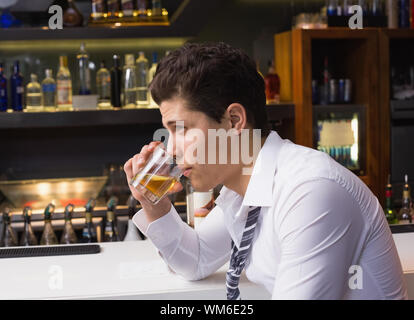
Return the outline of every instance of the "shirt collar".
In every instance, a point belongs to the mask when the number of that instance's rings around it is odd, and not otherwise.
[[[277,162],[279,152],[283,143],[283,141],[275,131],[271,131],[259,153],[255,163],[243,201],[242,206],[251,206],[270,207],[273,203],[273,185]]]

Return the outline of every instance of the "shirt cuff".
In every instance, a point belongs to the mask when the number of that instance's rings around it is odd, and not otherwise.
[[[139,210],[134,216],[132,220],[139,230],[147,237],[152,241],[157,248],[161,250],[169,245],[174,242],[179,243],[179,239],[181,239],[183,232],[184,223],[172,204],[170,211],[166,214],[160,218],[152,222],[149,222],[146,216],[144,209]]]

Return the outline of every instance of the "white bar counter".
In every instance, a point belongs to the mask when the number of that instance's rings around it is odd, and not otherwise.
[[[225,275],[227,268],[227,264],[208,278],[198,281],[188,281],[170,272],[164,262],[159,256],[155,248],[149,240],[130,242],[100,243],[102,252],[97,254],[24,258],[0,259],[0,269],[2,276],[0,287],[0,299],[154,299],[161,300],[165,299],[194,300],[225,299]],[[395,240],[403,267],[407,284],[409,288],[409,298],[414,300],[414,250],[412,245],[414,241],[414,233],[394,234]],[[272,296],[262,287],[248,281],[243,274],[240,286],[243,299],[268,299]]]

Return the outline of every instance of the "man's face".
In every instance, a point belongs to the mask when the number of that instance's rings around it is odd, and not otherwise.
[[[176,156],[180,167],[184,170],[184,175],[190,179],[193,187],[198,191],[207,191],[224,182],[233,169],[231,164],[218,164],[218,160],[211,164],[208,163],[208,129],[221,129],[229,130],[231,126],[228,121],[222,121],[222,123],[218,123],[210,118],[202,112],[190,110],[183,99],[179,98],[174,98],[161,103],[160,108],[163,125],[169,132],[169,138],[167,150]],[[199,161],[197,159],[204,159],[204,163]]]

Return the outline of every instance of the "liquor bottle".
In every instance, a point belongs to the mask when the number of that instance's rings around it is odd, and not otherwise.
[[[269,67],[268,72],[264,78],[265,86],[266,99],[268,104],[275,103],[279,103],[280,101],[280,79],[276,72],[275,71],[274,63],[270,60],[268,64]]]
[[[186,192],[187,214],[187,223],[196,230],[204,220],[206,216],[210,213],[214,206],[214,189],[211,189],[206,192],[200,192],[195,190],[192,185],[190,181],[187,181],[186,186]]]
[[[126,108],[135,108],[136,104],[136,69],[134,64],[135,60],[133,54],[125,54],[125,65],[123,69],[124,92],[123,98],[124,100],[123,106]]]
[[[392,198],[392,186],[390,182],[390,174],[388,177],[388,182],[386,188],[386,195],[385,193],[386,199],[385,215],[389,224],[397,224],[398,222],[396,212],[393,205]]]
[[[108,18],[115,19],[119,17],[120,13],[120,8],[119,1],[117,0],[107,0],[107,2]]]
[[[148,15],[148,9],[147,0],[137,0],[137,13],[136,15],[140,18],[146,18]]]
[[[104,235],[104,241],[106,242],[110,242],[119,241],[119,237],[118,232],[115,215],[115,211],[118,200],[117,198],[113,196],[109,200],[107,204],[107,211],[105,224]]]
[[[96,204],[96,200],[94,199],[90,199],[86,205],[85,208],[85,224],[83,228],[82,234],[82,238],[81,242],[86,243],[98,242],[97,241],[97,234],[93,224],[92,218],[92,214],[95,206]]]
[[[81,43],[79,52],[77,55],[78,68],[79,76],[79,95],[89,95],[91,92],[90,77],[89,60],[89,56],[85,48],[85,43]]]
[[[121,0],[122,12],[122,17],[132,17],[134,12],[134,0]]]
[[[97,21],[103,19],[107,17],[107,13],[106,2],[105,0],[92,0],[91,14],[90,17],[92,21]]]
[[[72,204],[68,204],[65,208],[64,214],[65,220],[65,222],[63,230],[60,241],[61,244],[72,244],[77,243],[77,237],[72,224],[72,216],[74,209],[74,205]]]
[[[128,200],[128,213],[129,217],[127,227],[127,231],[123,241],[133,241],[144,240],[143,236],[135,225],[132,220],[132,218],[136,212],[136,207],[138,203],[138,201],[131,195]]]
[[[69,111],[73,110],[72,103],[72,83],[71,76],[70,72],[68,68],[68,63],[67,56],[59,56],[60,65],[59,70],[57,76],[57,106],[58,110],[63,111]]]
[[[12,227],[10,221],[10,215],[9,210],[7,207],[3,212],[3,222],[2,233],[0,239],[0,247],[10,247],[17,246],[18,244],[18,238],[17,234],[13,228]]]
[[[120,108],[121,106],[121,85],[122,71],[120,67],[120,59],[118,55],[114,55],[113,58],[113,66],[111,69],[111,103],[114,108]]]
[[[398,28],[399,24],[398,19],[399,14],[398,11],[398,0],[386,0],[386,14],[388,18],[388,28]]]
[[[321,104],[328,104],[329,102],[329,88],[330,76],[328,64],[328,57],[326,56],[324,61],[323,80],[322,90],[321,94],[320,99]]]
[[[111,76],[109,70],[105,67],[105,63],[103,60],[100,65],[100,68],[97,72],[96,78],[96,82],[98,97],[98,108],[103,109],[107,109],[111,108]]]
[[[11,86],[11,97],[12,109],[15,111],[22,111],[23,109],[23,98],[24,92],[23,81],[23,77],[20,72],[20,70],[19,61],[15,61],[14,64],[13,69],[13,73],[10,80]]]
[[[27,84],[26,89],[26,110],[28,111],[32,111],[36,112],[43,111],[42,100],[42,92],[40,83],[38,82],[38,78],[36,74],[32,74],[30,75],[31,81]]]
[[[412,203],[410,191],[410,187],[408,183],[408,176],[406,173],[405,178],[405,182],[403,190],[402,204],[402,208],[400,210],[398,215],[399,223],[404,224],[408,223],[412,223],[413,215],[414,217],[414,212],[412,207]]]
[[[38,243],[37,239],[33,231],[31,224],[31,217],[32,211],[31,207],[25,207],[23,211],[24,223],[24,227],[20,241],[20,245],[22,246],[26,246],[37,245]]]
[[[148,72],[149,70],[148,65],[148,61],[145,57],[144,52],[140,51],[142,52],[139,52],[139,56],[136,61],[137,83],[137,102],[136,104],[140,107],[144,107],[148,106],[149,101],[148,100]]]
[[[338,0],[330,0],[328,1],[327,14],[329,16],[338,16],[338,9],[339,5]]]
[[[375,16],[383,16],[384,14],[383,1],[381,0],[372,0],[371,6],[371,10],[370,10],[372,15]]]
[[[51,222],[52,214],[53,214],[55,209],[55,205],[51,203],[45,208],[44,215],[44,229],[41,238],[40,244],[43,245],[54,245],[58,244],[58,241],[52,226]]]
[[[399,28],[409,28],[410,26],[410,1],[408,0],[399,0],[399,13],[398,18],[399,24]]]
[[[158,57],[157,52],[153,52],[152,59],[152,64],[150,70],[149,68],[148,77],[148,85],[151,83],[155,75],[158,64]],[[157,106],[150,93],[151,92],[148,92],[149,98],[149,106],[152,108],[158,107]]]
[[[64,27],[78,27],[82,26],[83,22],[83,16],[76,6],[73,0],[67,0],[68,4],[68,6],[64,12],[63,15],[63,23]]]
[[[8,111],[7,110],[8,106],[7,87],[7,79],[4,74],[4,67],[3,63],[0,63],[0,112]]]
[[[161,0],[152,0],[152,8],[151,12],[152,16],[157,17],[162,15],[162,7]]]
[[[45,78],[42,82],[41,84],[42,88],[42,104],[45,111],[55,111],[56,109],[56,83],[54,79],[53,78],[53,73],[52,69],[46,69],[45,72],[46,77]]]

